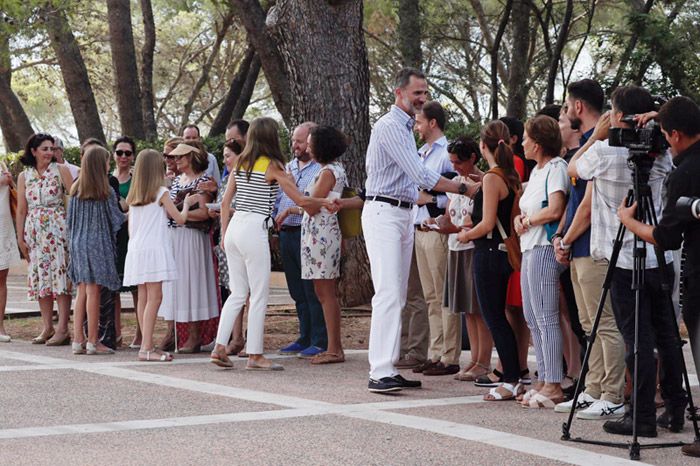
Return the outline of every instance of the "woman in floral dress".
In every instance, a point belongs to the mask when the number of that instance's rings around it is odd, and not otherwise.
[[[7,298],[7,280],[10,266],[19,261],[19,255],[11,213],[10,205],[11,201],[10,196],[10,186],[14,185],[12,175],[4,164],[0,162],[0,343],[9,343],[12,339],[6,332],[3,323]]]
[[[29,261],[28,274],[28,296],[30,300],[38,300],[44,327],[42,333],[31,341],[35,344],[46,344],[50,346],[66,345],[70,343],[68,328],[71,300],[71,285],[67,276],[68,254],[65,197],[72,183],[72,178],[67,167],[56,163],[53,158],[54,140],[52,136],[44,134],[36,134],[31,136],[26,145],[21,161],[27,167],[18,177],[18,203],[16,221],[18,244],[24,258]],[[58,301],[59,318],[57,331],[54,330],[52,319],[54,298]]]

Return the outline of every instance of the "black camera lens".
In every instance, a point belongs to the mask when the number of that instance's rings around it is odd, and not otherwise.
[[[700,219],[700,198],[694,197],[680,197],[676,203],[676,207],[677,213],[681,216],[686,219]]]

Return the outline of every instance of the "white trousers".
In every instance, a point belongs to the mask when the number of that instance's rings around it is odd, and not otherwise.
[[[370,378],[377,380],[386,377],[392,377],[399,374],[394,365],[399,360],[401,331],[401,314],[406,302],[408,280],[413,249],[413,239],[414,233],[411,210],[376,201],[370,201],[365,204],[362,215],[362,223],[375,293],[372,299],[372,308],[369,350]]]
[[[230,294],[222,309],[216,340],[217,344],[228,344],[236,317],[242,309],[250,291],[250,302],[248,316],[246,351],[250,354],[263,354],[264,324],[268,302],[271,267],[271,260],[267,228],[263,227],[264,218],[261,214],[237,211],[229,223],[224,242],[229,272]]]

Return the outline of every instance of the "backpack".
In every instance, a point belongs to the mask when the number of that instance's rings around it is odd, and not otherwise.
[[[522,190],[516,190],[510,216],[510,235],[506,235],[505,230],[497,216],[497,226],[499,233],[502,238],[505,245],[509,263],[514,271],[520,271],[522,256],[519,239],[515,231],[514,224],[514,220],[516,216],[520,215],[519,201],[522,194]],[[510,189],[510,186],[506,177],[501,168],[496,167],[489,170],[487,173],[492,173],[500,177]]]

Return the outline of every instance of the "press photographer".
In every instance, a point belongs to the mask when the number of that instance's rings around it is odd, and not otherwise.
[[[675,429],[682,429],[686,396],[681,384],[681,362],[677,356],[677,327],[671,305],[662,288],[661,267],[664,267],[671,282],[673,274],[671,253],[666,253],[665,264],[658,264],[652,244],[644,244],[641,252],[646,252],[644,280],[640,295],[638,323],[637,425],[637,436],[657,437],[657,424]],[[643,114],[654,110],[654,102],[648,90],[635,86],[624,86],[615,90],[611,96],[612,110],[601,118],[592,136],[570,161],[569,175],[592,181],[591,198],[591,255],[594,260],[611,260],[613,246],[619,227],[616,211],[632,186],[633,171],[628,162],[629,150],[625,147],[614,147],[607,141],[610,128],[633,128],[634,123],[629,123],[625,115]],[[615,318],[626,345],[625,361],[630,373],[634,371],[635,313],[635,292],[632,288],[634,261],[634,236],[628,230],[622,240],[622,247],[613,274],[610,293]],[[657,219],[662,217],[662,188],[665,177],[672,169],[670,157],[665,154],[656,156],[649,170],[648,183]],[[667,411],[656,420],[654,397],[656,392],[656,362],[654,356],[655,345],[664,370],[660,381]],[[606,432],[624,435],[633,435],[632,415],[630,410],[619,421],[606,421],[603,428]]]
[[[621,205],[618,213],[620,219],[625,226],[644,240],[666,250],[674,250],[680,248],[683,242],[683,250],[687,257],[681,276],[683,281],[683,316],[689,335],[696,371],[700,369],[700,221],[688,212],[690,206],[677,205],[680,196],[700,197],[700,184],[696,181],[700,172],[700,108],[688,97],[674,97],[661,107],[657,115],[653,114],[642,117],[642,123],[651,116],[655,116],[670,147],[676,169],[669,175],[666,183],[667,193],[667,203],[657,228],[640,222],[634,218],[634,205],[628,208]],[[683,453],[692,456],[700,456],[700,443],[683,446]]]

